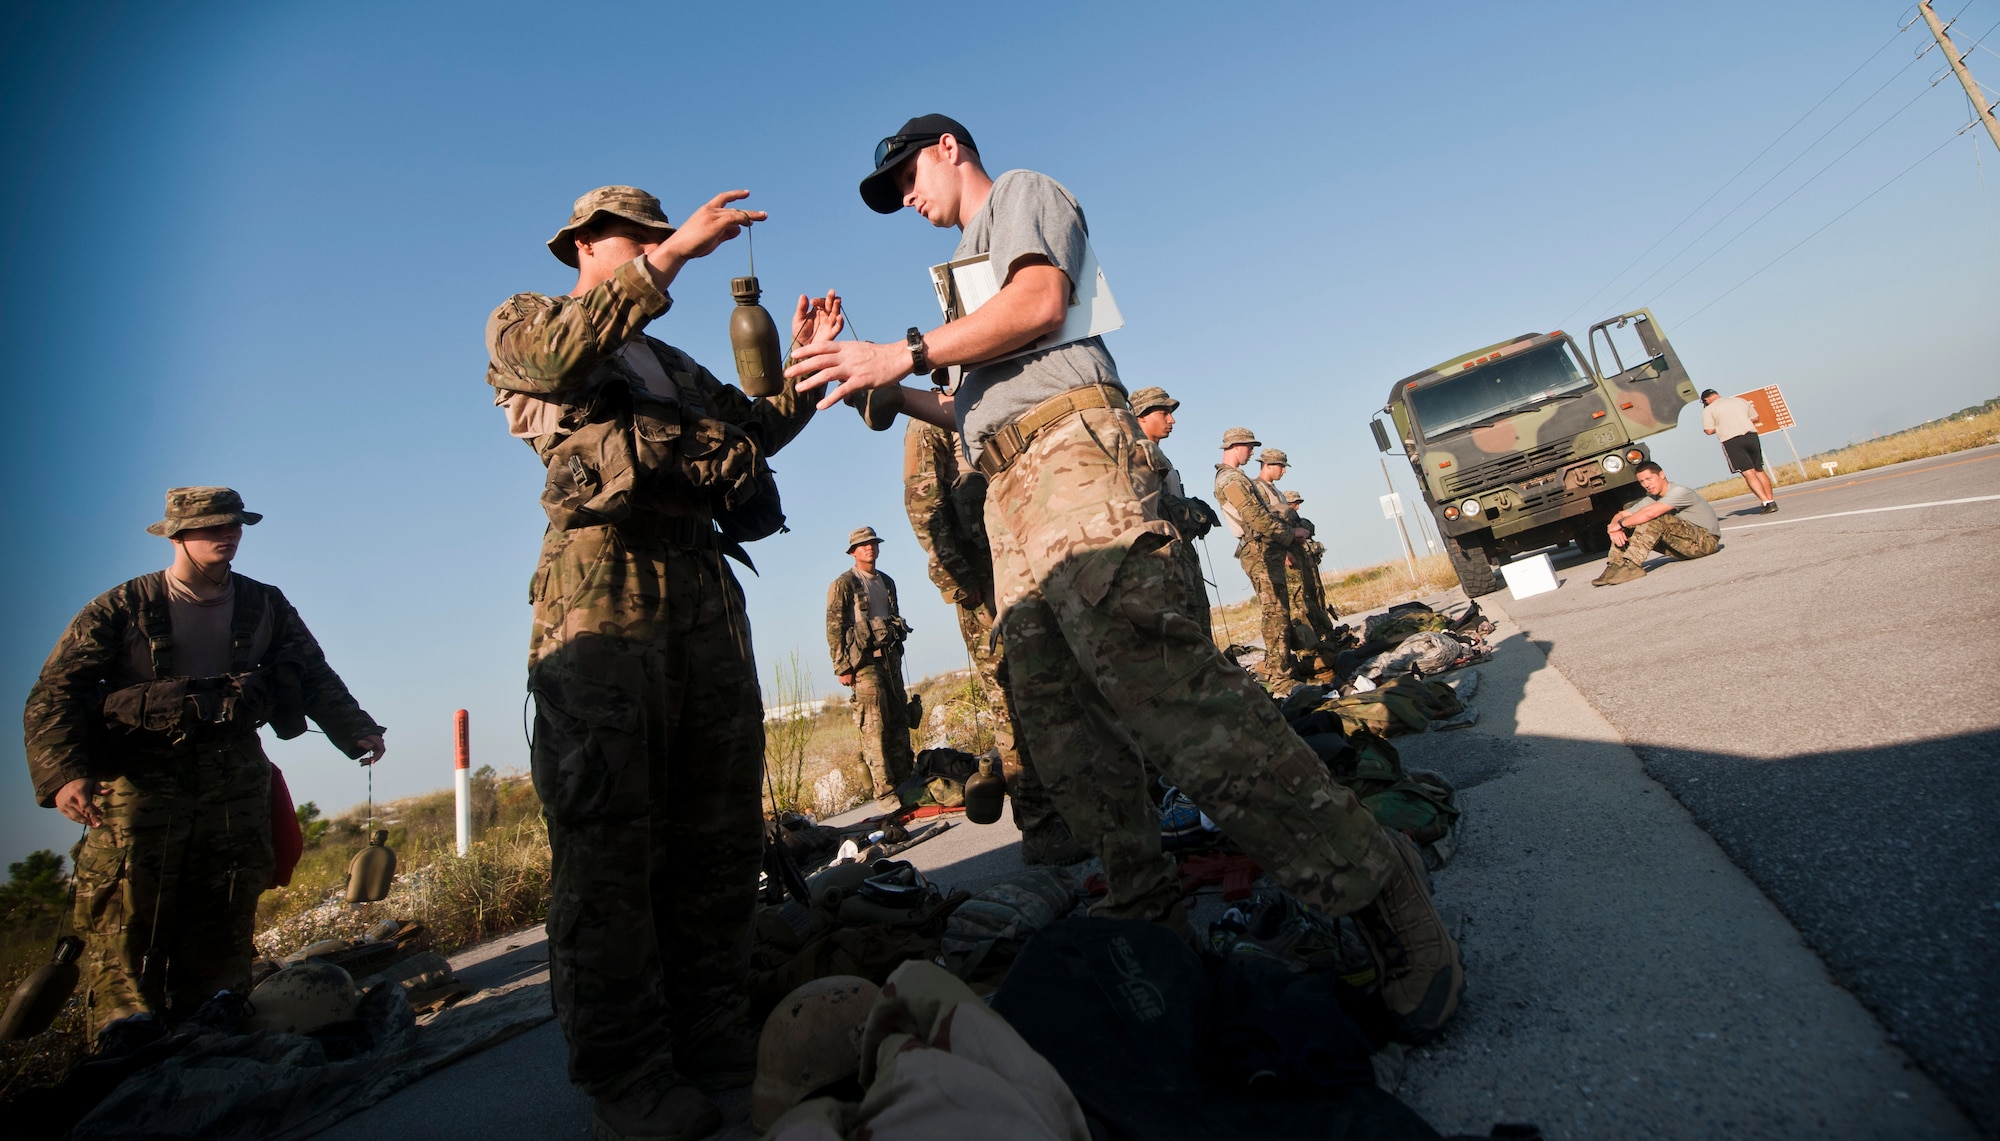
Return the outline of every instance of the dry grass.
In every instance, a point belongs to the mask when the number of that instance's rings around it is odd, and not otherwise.
[[[2000,407],[1991,401],[1981,406],[1890,435],[1803,458],[1805,476],[1802,480],[1798,467],[1787,459],[1781,462],[1772,448],[1776,442],[1767,440],[1765,457],[1775,485],[1782,487],[1829,478],[1822,464],[1829,461],[1838,464],[1831,478],[1843,478],[1857,472],[2000,442]],[[1703,497],[1715,501],[1750,493],[1742,477],[1733,477],[1697,489]]]
[[[1327,602],[1341,616],[1356,614],[1446,591],[1459,584],[1446,555],[1419,556],[1416,560],[1417,582],[1412,584],[1407,563],[1401,559],[1356,569],[1331,572],[1322,576]],[[1214,612],[1213,629],[1217,646],[1225,646],[1232,641],[1245,644],[1260,640],[1260,615],[1255,597],[1228,604]]]

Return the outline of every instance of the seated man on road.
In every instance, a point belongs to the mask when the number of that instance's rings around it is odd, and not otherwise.
[[[1700,558],[1719,550],[1720,522],[1712,506],[1693,490],[1669,481],[1658,464],[1647,460],[1633,469],[1646,494],[1612,517],[1607,527],[1612,547],[1605,571],[1592,582],[1594,586],[1615,585],[1644,577],[1643,561],[1659,546],[1678,559]]]

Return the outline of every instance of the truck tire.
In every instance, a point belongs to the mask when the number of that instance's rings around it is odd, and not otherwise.
[[[1461,544],[1457,538],[1446,537],[1445,541],[1446,553],[1465,593],[1471,599],[1496,592],[1502,585],[1502,581],[1495,567],[1489,564],[1485,547],[1475,544]]]

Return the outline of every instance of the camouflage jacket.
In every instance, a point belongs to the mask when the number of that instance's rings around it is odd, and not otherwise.
[[[801,398],[790,381],[780,395],[756,401],[721,381],[681,351],[642,333],[646,326],[671,306],[671,299],[658,289],[638,258],[580,297],[518,293],[494,310],[487,323],[487,382],[496,390],[495,403],[507,408],[512,433],[523,438],[546,460],[553,447],[593,416],[591,396],[606,384],[617,383],[643,393],[646,383],[619,354],[628,342],[643,337],[684,400],[699,414],[751,431],[765,454],[774,453],[794,439],[814,414],[814,401]]]
[[[846,675],[900,647],[910,629],[900,616],[897,589],[893,579],[881,570],[876,572],[884,584],[889,613],[880,616],[869,611],[867,588],[855,571],[850,569],[836,578],[830,586],[827,599],[826,630],[830,654],[836,675]]]
[[[1142,439],[1138,445],[1143,462],[1155,472],[1160,482],[1159,509],[1162,517],[1171,524],[1184,540],[1191,541],[1206,534],[1221,520],[1210,505],[1196,497],[1187,496],[1181,477],[1155,440]]]
[[[1216,493],[1223,516],[1233,533],[1245,542],[1258,542],[1282,546],[1290,545],[1294,537],[1289,523],[1281,516],[1273,514],[1256,486],[1256,482],[1239,468],[1219,463],[1216,467]]]
[[[47,808],[64,785],[77,778],[113,779],[135,751],[149,746],[131,737],[112,737],[103,730],[102,709],[105,692],[155,679],[150,665],[135,673],[130,646],[146,644],[139,630],[139,612],[148,594],[164,594],[164,573],[158,571],[122,584],[96,597],[72,620],[44,665],[28,698],[24,715],[25,751],[38,802]],[[270,645],[256,664],[259,668],[283,661],[296,666],[303,691],[305,714],[322,727],[329,739],[349,757],[360,757],[359,739],[385,732],[356,702],[293,607],[277,588],[234,574],[236,591],[264,590],[271,621]]]
[[[976,472],[962,472],[957,434],[911,418],[904,440],[904,504],[915,535],[929,556],[928,574],[948,602],[967,605],[992,594],[991,555],[983,524],[984,477]]]

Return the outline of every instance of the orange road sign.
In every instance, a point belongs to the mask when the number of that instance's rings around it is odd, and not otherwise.
[[[1759,414],[1756,429],[1760,435],[1787,429],[1796,425],[1778,386],[1771,385],[1739,394],[1739,398],[1750,402]]]

